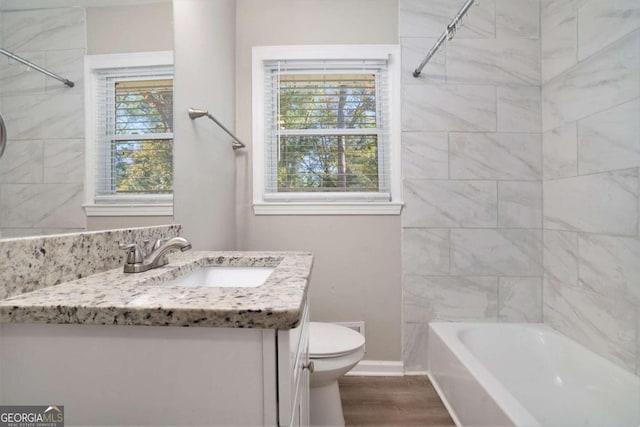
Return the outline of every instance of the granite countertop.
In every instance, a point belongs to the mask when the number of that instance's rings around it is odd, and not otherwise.
[[[0,301],[0,323],[44,323],[67,324],[167,326],[284,329],[291,329],[300,322],[313,260],[312,254],[297,252],[231,252],[189,251],[170,255],[168,265],[141,273],[127,274],[122,271],[122,267],[9,298]],[[167,282],[199,267],[207,265],[269,267],[275,268],[264,284],[258,287],[185,287],[168,284]]]

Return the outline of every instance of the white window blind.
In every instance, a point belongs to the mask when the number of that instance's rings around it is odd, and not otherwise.
[[[265,201],[314,200],[390,201],[390,160],[389,90],[387,60],[274,60],[264,62],[264,117]]]
[[[173,71],[171,66],[151,66],[100,70],[97,76],[95,102],[96,145],[95,202],[118,202],[124,199],[150,202],[171,200],[173,188]]]

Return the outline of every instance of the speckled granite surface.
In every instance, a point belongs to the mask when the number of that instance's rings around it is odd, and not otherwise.
[[[34,237],[0,240],[0,299],[13,296],[87,276],[123,265],[126,253],[118,248],[118,242],[135,242],[143,246],[147,252],[151,249],[150,245],[157,239],[181,235],[181,225],[167,225],[163,226],[146,227]]]
[[[305,253],[271,252],[227,252],[190,251],[171,255],[167,266],[137,274],[126,274],[119,268],[0,301],[0,323],[37,323],[123,325],[175,326],[288,329],[297,325],[301,317],[313,260],[311,254]],[[165,283],[198,267],[207,265],[276,267],[264,284],[255,288],[231,288],[182,287]]]

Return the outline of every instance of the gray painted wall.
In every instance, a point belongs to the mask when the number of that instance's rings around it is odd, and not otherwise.
[[[87,230],[89,231],[114,229],[132,227],[156,226],[159,225],[171,224],[174,222],[172,216],[128,216],[106,217],[92,216],[94,217],[87,217]]]
[[[403,132],[402,141],[405,208],[402,216],[403,303],[403,359],[407,371],[426,371],[428,322],[436,320],[451,321],[540,321],[542,313],[542,241],[541,180],[539,0],[484,0],[470,10],[454,40],[443,46],[417,79],[410,75],[464,2],[448,0],[400,0],[399,14],[403,69]]]
[[[640,4],[637,0],[582,1],[542,0],[542,108],[544,188],[544,321],[591,349],[630,371],[640,374],[640,242],[638,233],[640,142]]]
[[[86,9],[86,22],[87,54],[107,54],[173,50],[173,9],[171,1],[162,3],[104,7],[90,7]],[[115,228],[149,226],[173,223],[173,216],[99,217],[87,217],[87,230],[103,230]],[[114,31],[114,28],[127,28],[127,31]]]
[[[171,2],[151,4],[132,4],[124,6],[98,7],[90,7],[86,8],[87,34],[87,54],[97,54],[128,53],[136,52],[173,50],[173,19],[172,6]]]
[[[398,216],[254,216],[251,204],[251,73],[251,47],[260,45],[319,44],[397,43],[397,4],[395,0],[271,0],[267,2],[256,0],[238,0],[237,5],[237,68],[237,129],[239,137],[248,142],[249,148],[237,158],[237,175],[238,249],[245,250],[269,249],[278,250],[307,250],[313,252],[315,259],[311,290],[311,320],[328,321],[343,321],[364,320],[366,324],[367,354],[365,358],[371,360],[400,360],[401,324],[400,221]]]
[[[236,248],[235,175],[235,155],[231,147],[231,140],[212,122],[204,118],[194,121],[188,119],[187,111],[189,107],[203,108],[208,110],[230,129],[234,129],[235,95],[235,2],[231,0],[174,0],[174,30],[175,62],[174,137],[177,142],[174,146],[174,220],[183,225],[183,235],[192,242],[194,249],[224,250]]]

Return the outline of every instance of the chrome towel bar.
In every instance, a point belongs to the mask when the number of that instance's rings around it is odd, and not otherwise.
[[[189,108],[188,112],[190,119],[194,120],[201,117],[206,116],[219,126],[223,130],[233,139],[232,145],[234,150],[242,148],[245,148],[245,144],[242,142],[230,131],[221,123],[206,110],[197,109]]]

